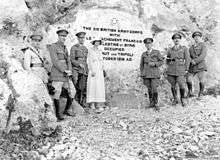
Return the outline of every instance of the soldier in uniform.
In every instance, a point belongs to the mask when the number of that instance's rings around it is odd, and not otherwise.
[[[31,71],[42,80],[44,84],[47,84],[49,76],[48,78],[48,76],[46,68],[47,67],[46,65],[50,63],[46,60],[46,59],[41,51],[40,46],[40,42],[42,41],[43,37],[40,33],[34,32],[30,37],[31,41],[31,45],[29,47],[25,48],[24,53],[24,69]]]
[[[159,83],[160,73],[159,68],[163,63],[163,58],[159,51],[154,49],[152,49],[153,39],[151,38],[146,38],[145,40],[144,38],[144,43],[147,49],[148,50],[144,52],[141,57],[140,68],[141,76],[143,79],[144,85],[147,86],[150,103],[150,107],[156,108],[155,109],[155,110],[159,111],[158,100],[158,95],[157,88]]]
[[[70,61],[69,54],[68,56],[68,51],[64,43],[68,34],[68,30],[61,29],[56,32],[58,36],[58,42],[54,43],[49,46],[48,47],[53,65],[51,71],[50,78],[52,81],[52,85],[55,89],[55,93],[53,97],[55,106],[56,116],[58,120],[59,121],[65,119],[61,116],[60,111],[60,105],[59,101],[62,89],[62,87],[68,90],[69,91],[68,93],[66,106],[64,112],[64,114],[68,116],[72,116],[72,115],[68,113],[68,111],[72,103],[73,99],[75,95],[75,88],[73,84],[69,79],[69,78],[72,74],[72,67]]]
[[[185,46],[180,45],[181,35],[177,33],[175,33],[172,37],[173,43],[174,41],[174,46],[169,49],[167,55],[167,66],[168,64],[167,71],[167,79],[168,81],[171,85],[171,90],[174,98],[173,103],[173,105],[176,105],[178,102],[177,97],[177,93],[176,84],[178,83],[180,91],[180,97],[182,106],[184,106],[186,105],[185,98],[185,87],[186,89],[185,81],[185,77],[188,71],[189,67],[190,59],[189,55],[188,50]]]
[[[84,46],[86,32],[79,32],[76,34],[78,41],[78,43],[72,46],[70,52],[70,58],[73,68],[73,74],[74,74],[76,78],[74,79],[73,80],[76,87],[76,98],[80,105],[85,107],[86,101],[86,87],[88,74],[87,57],[88,53],[88,49]]]
[[[193,76],[197,75],[199,80],[199,85],[200,89],[199,91],[198,98],[200,99],[203,94],[204,90],[204,77],[205,73],[207,70],[206,61],[205,63],[205,58],[207,54],[207,50],[205,45],[204,42],[201,42],[202,33],[198,31],[197,31],[192,34],[192,38],[194,39],[195,43],[189,48],[190,58],[191,56],[191,61],[187,78],[188,93],[188,97],[192,97],[194,96],[192,92],[192,80]]]

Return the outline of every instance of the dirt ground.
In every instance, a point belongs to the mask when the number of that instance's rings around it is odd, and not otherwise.
[[[160,112],[156,112],[152,109],[137,106],[132,100],[132,96],[128,95],[122,95],[115,98],[115,102],[120,101],[115,107],[107,108],[102,114],[88,113],[79,114],[75,117],[65,117],[65,121],[59,122],[62,129],[57,137],[53,138],[44,138],[42,145],[35,148],[29,148],[29,150],[22,150],[18,148],[19,151],[5,153],[5,149],[1,147],[0,152],[4,155],[2,160],[7,160],[7,158],[16,159],[17,155],[23,156],[23,159],[56,160],[220,160],[220,97],[206,96],[199,102],[195,98],[188,100],[188,106],[184,108],[180,105],[174,106],[170,106],[170,104],[164,104],[160,103],[161,108]],[[15,141],[13,146],[23,145]],[[1,141],[0,145],[3,146],[3,141]]]

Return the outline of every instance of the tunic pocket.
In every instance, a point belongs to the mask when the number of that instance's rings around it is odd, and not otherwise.
[[[64,53],[60,52],[57,52],[57,56],[59,60],[64,60],[65,56],[64,57]]]

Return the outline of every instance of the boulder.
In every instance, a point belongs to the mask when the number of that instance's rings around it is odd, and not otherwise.
[[[10,129],[17,128],[18,124],[18,119],[22,118],[21,119],[25,121],[30,120],[31,124],[37,131],[41,132],[41,130],[48,128],[56,128],[56,119],[53,107],[53,103],[45,85],[41,80],[41,79],[29,71],[24,70],[21,63],[14,55],[12,51],[12,46],[4,44],[1,48],[1,54],[4,59],[10,66],[8,70],[7,79],[1,80],[0,85],[3,86],[0,91],[2,96],[0,103],[1,115],[1,120],[6,120],[8,115],[8,111],[4,105],[7,101],[12,89],[13,88],[19,96],[15,105],[15,110],[12,114],[10,124]],[[5,121],[0,127],[2,129],[5,125]],[[8,87],[10,83],[12,87],[9,87]]]

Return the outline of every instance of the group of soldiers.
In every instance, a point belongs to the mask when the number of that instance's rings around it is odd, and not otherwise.
[[[32,34],[30,37],[31,41],[31,45],[24,50],[25,54],[24,65],[25,69],[33,71],[39,76],[46,85],[50,84],[48,88],[49,93],[51,93],[54,103],[57,120],[60,121],[64,119],[62,115],[74,116],[68,112],[74,99],[82,106],[86,107],[86,88],[88,73],[87,58],[88,50],[84,44],[86,32],[78,32],[76,35],[78,43],[72,46],[69,54],[65,44],[66,38],[69,33],[66,29],[61,29],[57,30],[58,40],[57,42],[46,46],[49,50],[52,63],[52,67],[48,75],[45,71],[45,60],[40,53],[40,43],[44,37],[40,34]],[[205,44],[201,41],[202,33],[197,31],[192,34],[192,38],[194,39],[195,43],[188,49],[180,44],[182,36],[178,33],[176,33],[171,37],[175,45],[169,49],[167,53],[166,62],[167,68],[165,72],[166,78],[170,84],[173,97],[172,105],[178,104],[177,93],[177,83],[179,86],[181,106],[186,106],[186,98],[195,96],[192,91],[192,80],[193,76],[197,75],[199,80],[199,85],[200,89],[198,94],[198,98],[202,97],[204,90],[204,76],[207,69],[205,59],[207,52]],[[158,88],[160,77],[160,71],[159,67],[164,64],[164,58],[158,50],[152,49],[154,38],[147,38],[143,41],[147,49],[141,56],[140,68],[141,76],[143,79],[143,84],[147,86],[150,104],[150,107],[154,108],[158,112],[160,108],[158,104]],[[63,94],[67,100],[63,114],[61,114],[60,102],[60,98]],[[188,95],[185,94],[188,89]]]
[[[64,120],[63,114],[69,116],[74,116],[74,114],[68,113],[74,99],[83,107],[86,105],[86,86],[88,73],[87,60],[88,49],[84,45],[85,38],[86,32],[77,32],[76,36],[78,40],[78,43],[72,46],[69,54],[67,48],[65,44],[66,38],[69,33],[66,29],[59,29],[56,33],[58,37],[58,41],[52,44],[47,45],[47,48],[50,54],[52,65],[49,71],[45,75],[45,59],[41,58],[45,55],[40,54],[40,43],[44,37],[42,35],[37,33],[38,32],[33,33],[30,37],[31,41],[31,47],[26,48],[25,52],[24,61],[24,68],[28,70],[29,68],[32,71],[36,71],[36,75],[40,77],[47,87],[49,92],[52,96],[55,108],[55,113],[58,121]],[[65,97],[67,100],[65,108],[62,114],[61,112],[60,99],[61,96]]]
[[[207,70],[205,59],[207,52],[204,42],[201,41],[202,33],[197,31],[192,34],[192,38],[193,38],[195,42],[189,49],[186,47],[181,45],[180,41],[182,37],[180,33],[175,33],[172,37],[173,42],[174,46],[169,49],[167,53],[166,63],[167,67],[165,73],[167,79],[171,86],[171,90],[173,97],[172,105],[178,104],[177,93],[177,85],[178,83],[180,94],[180,101],[182,106],[186,106],[186,102],[185,99],[191,97],[195,96],[192,91],[192,80],[193,76],[197,75],[199,82],[199,88],[198,99],[200,99],[204,92],[204,77]],[[150,107],[155,108],[156,111],[159,111],[158,98],[158,93],[157,88],[159,84],[160,74],[159,67],[164,64],[164,59],[158,50],[152,49],[153,41],[152,37],[144,39],[144,43],[147,49],[147,51],[143,53],[141,57],[140,68],[141,76],[143,79],[143,83],[147,86],[150,104],[149,108]],[[188,87],[188,95],[185,94]]]

